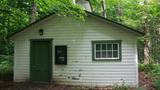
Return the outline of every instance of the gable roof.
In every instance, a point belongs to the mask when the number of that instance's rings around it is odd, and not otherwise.
[[[144,35],[144,32],[140,31],[141,30],[136,30],[132,28],[125,25],[119,23],[111,20],[98,15],[90,12],[86,11],[87,14],[92,15],[96,17],[107,21],[116,25],[118,25],[122,27],[127,29],[128,30],[132,32],[135,32],[137,34]],[[7,38],[9,38],[24,30],[37,23],[55,14],[56,13],[51,13],[45,16],[40,19],[39,19],[32,23],[17,31],[7,36]]]

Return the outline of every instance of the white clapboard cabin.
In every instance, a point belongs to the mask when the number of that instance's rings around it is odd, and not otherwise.
[[[70,16],[67,17],[63,16],[58,16],[51,14],[42,19],[35,22],[27,26],[20,31],[13,34],[8,38],[14,42],[14,82],[25,82],[29,81],[34,82],[52,82],[58,84],[76,85],[99,86],[105,86],[109,85],[120,84],[123,82],[128,85],[137,86],[138,84],[138,71],[137,48],[136,41],[138,37],[142,36],[143,34],[142,32],[135,30],[123,25],[96,15],[90,12],[86,12],[87,14],[84,22],[77,20]],[[88,5],[88,2],[83,0],[82,1],[78,0],[80,1],[74,2],[84,6],[88,11],[92,10],[84,5]]]

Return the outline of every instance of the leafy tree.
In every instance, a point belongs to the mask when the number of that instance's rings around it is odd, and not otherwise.
[[[46,15],[50,13],[54,13],[58,15],[62,15],[64,16],[71,15],[78,19],[84,20],[83,15],[84,17],[85,13],[80,7],[81,6],[74,5],[71,1],[71,0],[35,0],[1,0],[0,3],[0,19],[1,17],[0,26],[0,46],[2,45],[5,47],[1,47],[0,50],[2,50],[3,54],[4,54],[5,51],[7,54],[6,48],[8,45],[6,44],[9,44],[6,38],[7,35],[12,33],[16,31],[25,26],[31,22],[31,18],[33,18],[37,19],[41,18]],[[32,14],[33,10],[32,6],[35,6],[36,10],[37,11],[33,11],[37,14],[35,15]]]

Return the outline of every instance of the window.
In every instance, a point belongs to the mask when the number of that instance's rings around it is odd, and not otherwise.
[[[92,46],[93,48],[92,47],[93,60],[120,60],[121,58],[121,40],[108,40],[106,41],[92,41]]]
[[[66,65],[67,63],[67,46],[63,46],[65,45],[61,46],[55,46],[55,64],[60,65]]]

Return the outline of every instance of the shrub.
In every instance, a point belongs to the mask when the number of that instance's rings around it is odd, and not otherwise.
[[[3,61],[2,63],[1,61],[0,68],[0,73],[3,74],[11,73],[12,71],[12,65],[10,61]]]
[[[154,65],[154,68],[151,73],[153,78],[153,84],[156,89],[156,90],[160,90],[160,65]]]
[[[147,73],[152,71],[154,67],[154,65],[152,64],[139,64],[139,70],[142,71],[147,72]]]
[[[130,87],[124,84],[120,85],[113,85],[113,89],[111,90],[130,90]]]
[[[139,64],[139,69],[140,71],[144,71],[145,65],[143,64]]]
[[[154,87],[157,89],[155,90],[160,90],[160,78],[159,80],[155,80],[154,85]]]
[[[156,90],[160,90],[160,65],[156,64],[145,64],[147,65],[143,64],[139,64],[139,70],[142,71],[143,71],[149,74],[153,82],[153,86],[154,86]]]
[[[12,80],[12,76],[13,78],[12,74],[13,76],[13,57],[12,56],[8,56],[4,55],[2,56],[1,54],[0,59],[0,79],[3,80]]]
[[[153,70],[151,72],[152,74],[155,78],[160,79],[160,69],[160,65],[154,65]],[[158,76],[159,76],[159,77],[155,77]]]

